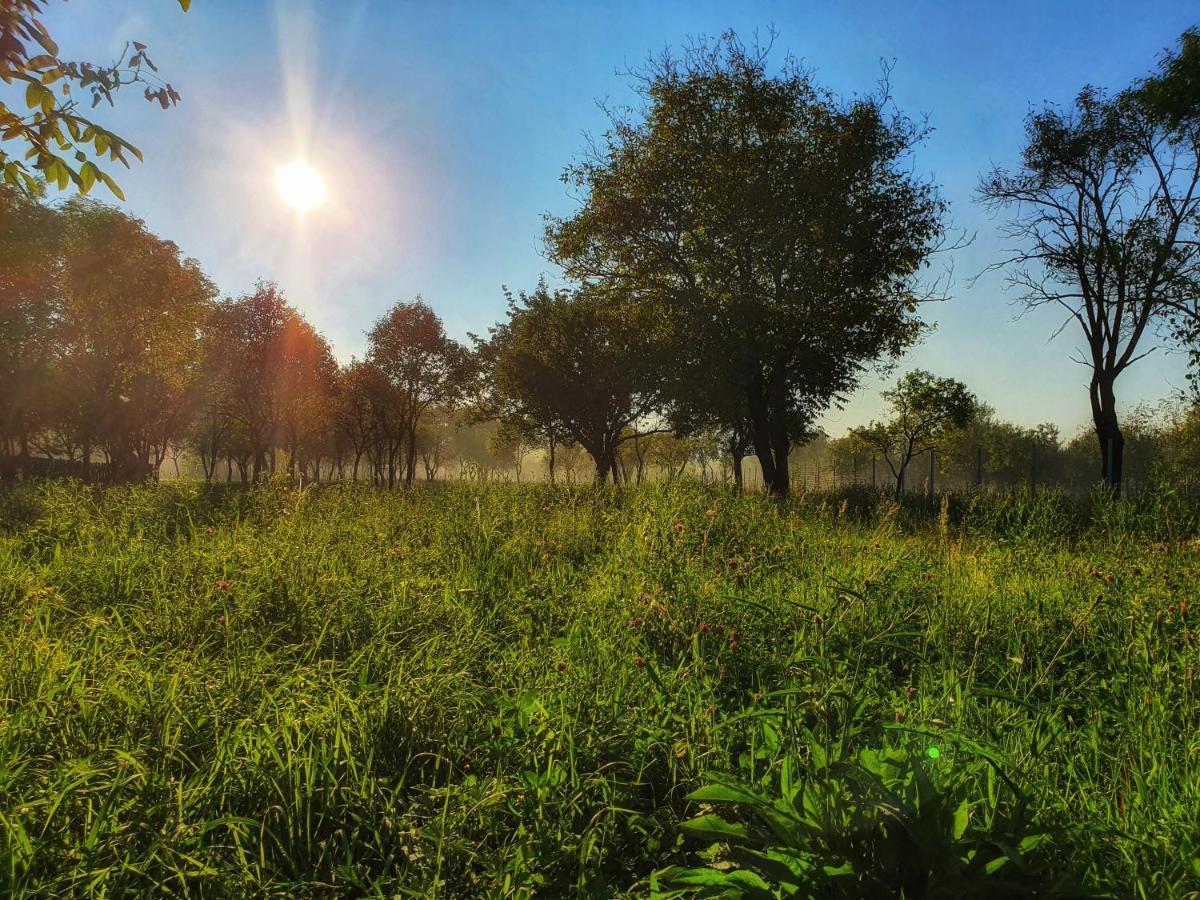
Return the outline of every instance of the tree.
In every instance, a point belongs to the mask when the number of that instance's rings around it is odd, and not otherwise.
[[[182,259],[177,246],[150,233],[141,221],[98,202],[76,198],[63,207],[62,268],[59,283],[61,305],[55,323],[54,399],[50,401],[56,418],[87,465],[93,447],[105,451],[116,479],[142,478],[158,469],[171,442],[181,437],[190,423],[192,386],[197,370],[200,331],[208,317],[215,289],[194,260]]]
[[[169,84],[161,81],[143,43],[128,42],[119,59],[108,65],[62,59],[58,46],[39,18],[45,12],[45,0],[0,0],[0,81],[24,86],[25,110],[14,110],[0,100],[0,176],[4,184],[37,196],[41,186],[34,173],[63,190],[72,184],[85,195],[98,180],[123,200],[119,185],[88,156],[129,165],[127,153],[141,160],[142,155],[136,147],[80,112],[80,94],[90,95],[92,109],[103,101],[112,105],[118,90],[138,82],[144,86],[144,97],[166,109],[180,101],[179,93]],[[177,0],[185,12],[192,0]]]
[[[217,305],[207,324],[206,347],[209,355],[202,366],[211,396],[212,412],[226,436],[226,461],[237,462],[243,481],[258,481],[276,469],[276,448],[287,450],[289,471],[293,472],[301,453],[312,448],[302,447],[303,433],[333,406],[334,366],[328,344],[286,300],[279,288],[271,282],[259,281],[253,292]]]
[[[0,385],[0,452],[11,459],[17,457],[27,463],[32,439],[46,422],[47,400],[46,388],[53,361],[54,324],[60,312],[58,281],[61,218],[48,208],[10,188],[0,187]],[[0,466],[0,480],[15,476],[6,463]]]
[[[522,423],[511,420],[506,420],[499,423],[499,427],[490,437],[488,447],[495,457],[512,468],[517,482],[521,481],[525,457],[538,447],[538,429],[530,422]]]
[[[351,479],[357,481],[362,460],[365,454],[368,458],[383,457],[376,449],[385,436],[380,434],[378,426],[381,419],[376,408],[385,398],[388,392],[385,378],[379,370],[369,362],[352,359],[349,365],[342,369],[339,376],[340,384],[335,412],[335,426],[341,434],[352,455]]]
[[[440,469],[449,461],[453,454],[454,437],[457,425],[455,415],[449,411],[434,407],[425,414],[419,427],[417,437],[417,450],[427,481],[435,480]]]
[[[476,355],[485,387],[485,407],[503,422],[530,422],[545,436],[583,447],[595,462],[598,482],[617,477],[617,450],[635,434],[634,425],[662,408],[662,390],[657,345],[637,310],[622,302],[622,296],[597,286],[551,291],[542,281],[533,293],[508,294],[508,320],[491,328],[487,341],[476,338]]]
[[[694,45],[678,60],[667,54],[635,76],[644,104],[640,116],[613,114],[604,141],[563,176],[583,195],[582,209],[566,220],[550,218],[546,236],[550,254],[574,279],[617,287],[646,310],[660,338],[673,401],[707,411],[702,427],[734,431],[746,424],[768,488],[779,496],[788,493],[788,458],[792,442],[803,439],[816,415],[850,391],[862,372],[882,358],[896,356],[919,336],[915,277],[942,239],[943,206],[934,189],[911,175],[908,156],[925,131],[891,109],[886,93],[841,103],[789,60],[776,75],[767,74],[767,50],[746,49],[731,32],[718,41]]]
[[[419,296],[412,302],[399,302],[383,317],[377,321],[368,334],[368,359],[385,377],[393,389],[396,415],[403,440],[405,484],[411,485],[415,477],[417,458],[417,434],[422,415],[434,404],[445,407],[452,405],[460,392],[465,365],[463,348],[446,336],[442,321]]]
[[[1003,267],[1027,306],[1059,305],[1080,328],[1087,344],[1081,363],[1090,369],[1089,398],[1104,480],[1115,489],[1121,484],[1125,440],[1118,417],[1115,385],[1121,373],[1146,354],[1147,330],[1155,321],[1185,307],[1185,301],[1196,296],[1200,259],[1197,225],[1200,220],[1200,169],[1196,157],[1200,144],[1200,118],[1171,120],[1150,80],[1112,97],[1093,87],[1084,87],[1069,108],[1049,105],[1028,115],[1022,165],[1016,172],[997,167],[980,182],[979,196],[992,209],[1013,210],[1014,217],[1004,226],[1004,234],[1015,243],[1008,256],[993,267]],[[1192,60],[1196,54],[1194,34],[1184,42]]]
[[[1181,152],[1180,165],[1194,172],[1200,167],[1200,29],[1192,28],[1182,33],[1176,52],[1167,51],[1160,57],[1158,71],[1135,85],[1132,94],[1151,117],[1161,125],[1169,141]],[[1194,396],[1200,397],[1200,280],[1193,275],[1189,283],[1183,279],[1180,290],[1165,296],[1167,307],[1165,318],[1173,337],[1180,342],[1189,355],[1190,369],[1189,374]],[[1190,238],[1193,249],[1199,239],[1200,216],[1194,213],[1182,228],[1181,241]]]
[[[883,393],[891,415],[887,421],[874,421],[865,427],[853,429],[851,433],[860,441],[882,455],[896,481],[896,500],[903,499],[906,469],[916,456],[938,450],[952,434],[970,421],[977,409],[977,401],[964,384],[953,379],[937,377],[928,372],[916,370],[902,377],[893,388]]]

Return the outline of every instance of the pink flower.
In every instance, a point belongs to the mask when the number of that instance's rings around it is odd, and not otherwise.
[[[676,532],[683,532],[685,529],[685,525],[681,522],[674,525]]]
[[[230,586],[230,582],[225,579],[220,579],[215,582],[215,589],[223,591],[228,590]]]
[[[645,667],[646,663],[645,659],[639,655],[634,657],[634,662],[635,666],[640,669]]]

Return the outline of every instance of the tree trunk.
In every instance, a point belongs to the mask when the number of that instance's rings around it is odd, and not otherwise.
[[[1122,482],[1124,438],[1120,428],[1117,414],[1113,378],[1099,378],[1092,381],[1089,391],[1095,430],[1100,446],[1102,464],[1101,477],[1104,482],[1115,491],[1119,491]]]

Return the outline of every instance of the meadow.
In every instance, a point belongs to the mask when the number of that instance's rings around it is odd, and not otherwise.
[[[99,488],[66,483],[27,484],[0,494],[0,893],[18,896],[747,896],[1055,896],[1182,897],[1200,889],[1199,502],[1163,488],[1130,500],[984,492],[893,503],[874,492],[807,493],[783,503],[682,481],[617,491],[565,486],[449,483],[389,493],[355,485],[239,490],[184,484]]]

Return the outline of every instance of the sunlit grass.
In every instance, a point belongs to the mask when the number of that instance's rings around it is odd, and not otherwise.
[[[1200,652],[1191,624],[1200,576],[1195,503],[1156,494],[1133,503],[984,495],[898,509],[872,495],[808,496],[785,506],[681,483],[599,495],[589,489],[459,484],[392,494],[350,487],[207,492],[193,485],[97,490],[65,485],[26,486],[0,500],[0,891],[61,894],[166,891],[208,895],[283,894],[540,895],[647,893],[652,873],[671,865],[703,866],[706,841],[683,837],[679,824],[703,811],[688,793],[727,776],[778,792],[781,767],[815,767],[812,747],[831,740],[851,755],[866,748],[939,749],[937,782],[970,810],[971,828],[1003,838],[1025,796],[1031,832],[1054,834],[1037,852],[1057,879],[1126,896],[1179,896],[1200,883],[1200,702],[1195,694]]]

